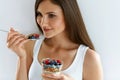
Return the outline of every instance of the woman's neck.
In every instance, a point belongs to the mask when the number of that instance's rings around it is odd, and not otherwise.
[[[65,49],[69,48],[78,47],[78,44],[76,44],[71,41],[70,41],[68,37],[64,35],[65,36],[62,35],[60,35],[55,37],[49,38],[44,40],[45,44],[51,47],[56,48],[67,48]]]

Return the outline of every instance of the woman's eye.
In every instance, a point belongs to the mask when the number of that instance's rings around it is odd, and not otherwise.
[[[57,15],[52,14],[49,14],[48,16],[49,18],[53,18]]]

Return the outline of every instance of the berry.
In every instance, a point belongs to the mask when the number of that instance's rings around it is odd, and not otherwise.
[[[36,38],[39,38],[39,34],[34,34],[32,35]]]
[[[31,39],[36,39],[35,36],[31,36]]]
[[[61,61],[60,60],[56,60],[58,64],[61,64]]]
[[[50,64],[53,65],[57,64],[56,63],[56,61],[55,60],[51,60]]]
[[[39,38],[39,34],[31,34],[33,35],[29,35],[28,38],[29,39],[38,39]]]
[[[45,64],[50,64],[50,61],[49,60],[45,60]]]

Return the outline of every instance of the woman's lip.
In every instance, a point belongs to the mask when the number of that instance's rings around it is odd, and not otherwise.
[[[52,29],[44,29],[45,32],[47,32],[51,30]]]

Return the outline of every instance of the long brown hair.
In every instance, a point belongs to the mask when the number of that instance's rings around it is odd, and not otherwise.
[[[63,11],[65,21],[66,25],[66,31],[67,29],[69,39],[73,42],[79,44],[83,44],[90,47],[90,48],[94,50],[94,47],[92,41],[91,41],[89,36],[85,27],[85,25],[83,21],[83,19],[81,15],[79,7],[77,3],[77,0],[50,0],[51,2],[59,6],[60,6]],[[43,1],[45,0],[36,0],[35,7],[35,21],[37,17],[37,11],[39,4]],[[37,24],[39,29],[40,29],[41,33],[42,31],[39,25]],[[37,21],[35,22],[37,23]]]

